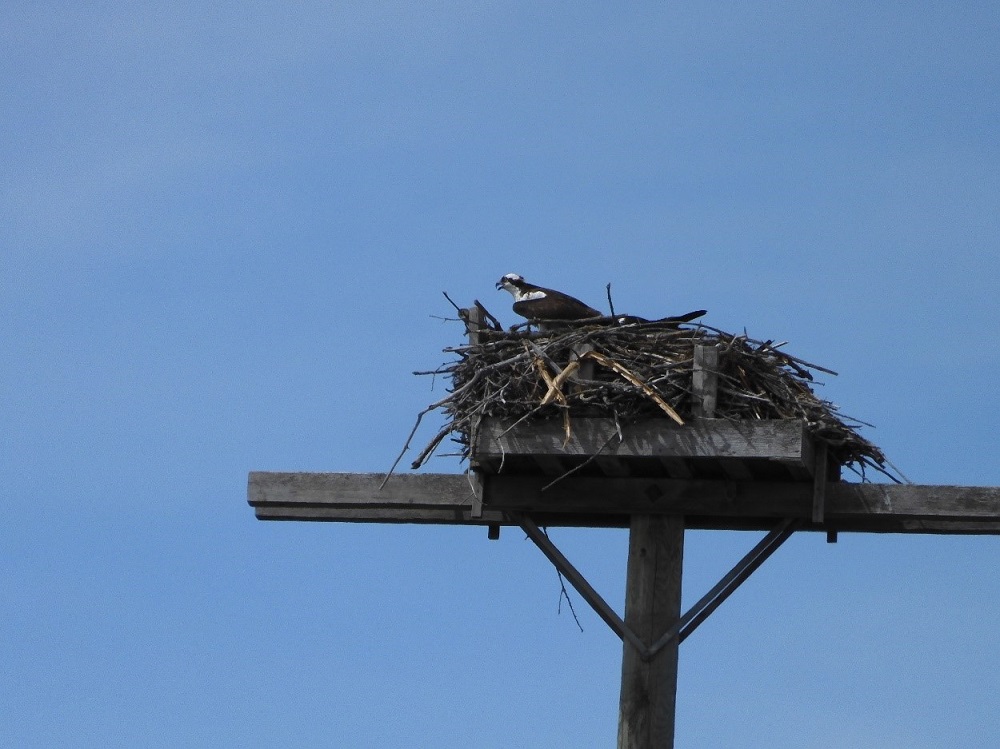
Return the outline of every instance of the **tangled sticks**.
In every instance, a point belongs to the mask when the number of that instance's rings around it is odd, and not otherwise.
[[[715,418],[734,420],[802,419],[813,437],[826,443],[833,459],[863,476],[869,467],[898,482],[881,450],[857,432],[864,422],[839,416],[835,405],[818,397],[811,387],[813,371],[837,374],[780,351],[782,345],[733,334],[704,325],[686,325],[671,321],[648,321],[607,318],[590,323],[577,323],[539,333],[526,330],[524,325],[506,332],[497,325],[479,328],[468,344],[444,349],[458,359],[422,375],[449,375],[452,386],[448,395],[420,413],[407,445],[425,413],[440,409],[447,415],[445,425],[411,464],[419,468],[450,433],[462,447],[462,457],[469,458],[472,423],[486,416],[518,421],[561,418],[567,441],[571,434],[573,416],[606,416],[622,424],[655,417],[667,418],[681,425],[694,415],[693,377],[696,346],[714,347],[718,352]],[[492,318],[480,305],[483,318]]]

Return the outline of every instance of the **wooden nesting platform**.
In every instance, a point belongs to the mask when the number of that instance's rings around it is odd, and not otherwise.
[[[455,349],[462,361],[427,374],[451,374],[453,390],[418,416],[443,407],[449,420],[411,466],[418,469],[447,435],[456,433],[470,464],[468,473],[402,475],[388,474],[251,472],[247,497],[259,519],[490,526],[519,526],[526,515],[543,527],[628,527],[634,515],[682,515],[686,529],[773,530],[780,521],[794,520],[802,530],[868,532],[1000,535],[1000,488],[841,482],[841,466],[866,465],[895,480],[882,466],[882,452],[841,423],[824,403],[811,397],[802,367],[815,367],[775,350],[779,347],[719,332],[707,335],[664,328],[654,323],[613,330],[583,327],[564,332],[558,339],[482,330],[480,306],[461,311],[470,337],[469,346]],[[600,364],[627,343],[630,383],[636,381],[634,359],[645,350],[648,336],[660,341],[658,353],[677,353],[679,368],[670,369],[674,391],[663,390],[682,411],[683,425],[668,418],[616,418],[594,414],[595,397],[583,403],[586,392],[620,399],[627,386],[620,382],[613,388],[581,365],[579,382],[569,375],[573,354]],[[789,384],[791,401],[804,400],[807,406],[763,417],[756,409],[719,407],[719,379],[729,377],[724,364],[728,355],[751,369],[767,364],[770,375],[742,395],[756,404],[767,383]],[[616,399],[615,416],[639,413],[634,406],[650,397],[650,388],[639,383],[629,404]],[[562,382],[565,408],[535,413]],[[650,383],[665,373],[638,371]],[[598,357],[593,346],[603,341],[605,353]]]
[[[707,497],[713,485],[747,484],[794,485],[793,494],[802,498],[797,514],[807,511],[814,523],[821,524],[824,520],[826,491],[829,481],[839,481],[840,465],[830,459],[826,445],[811,435],[804,421],[798,419],[742,420],[695,418],[682,425],[660,417],[623,425],[609,418],[573,418],[566,421],[550,419],[526,421],[486,418],[476,423],[470,447],[470,465],[483,484],[482,505],[487,508],[522,512],[619,513],[628,506],[632,512],[677,512],[680,497],[690,500],[702,493]],[[591,480],[586,499],[566,495],[560,484],[572,478],[575,485]],[[635,486],[646,478],[658,481],[646,484],[640,496],[625,487],[628,482]],[[701,514],[696,499],[685,513]],[[767,524],[761,517],[754,524]]]
[[[585,323],[535,332],[483,327],[489,315],[477,307],[460,310],[469,336],[468,344],[444,349],[458,358],[424,374],[445,375],[451,379],[450,393],[420,413],[414,431],[426,413],[440,409],[447,421],[410,466],[419,469],[448,435],[462,446],[460,454],[481,471],[555,475],[571,470],[585,476],[651,476],[777,480],[806,480],[814,475],[814,451],[825,445],[834,477],[844,465],[864,476],[867,468],[895,480],[880,449],[858,433],[861,421],[840,416],[836,405],[816,395],[811,370],[836,374],[784,352],[781,344],[755,340],[701,325],[688,328],[659,321]]]
[[[804,421],[798,419],[760,420],[694,419],[682,426],[661,417],[622,425],[609,418],[573,418],[569,423],[569,439],[563,421],[550,419],[516,423],[511,420],[489,418],[479,421],[470,454],[474,468],[485,474],[558,477],[568,473],[580,477],[651,477],[685,479],[723,479],[777,481],[812,481],[816,471],[817,449]],[[839,477],[839,466],[827,463],[827,478]]]

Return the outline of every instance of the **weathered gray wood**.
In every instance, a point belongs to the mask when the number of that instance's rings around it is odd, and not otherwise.
[[[687,528],[770,530],[777,519],[792,517],[806,520],[803,530],[820,529],[810,524],[813,488],[812,483],[634,478],[568,477],[541,491],[551,478],[486,476],[484,517],[471,519],[472,489],[467,476],[460,474],[404,474],[392,477],[381,492],[377,490],[384,474],[328,473],[250,473],[247,498],[261,519],[402,523],[511,524],[502,510],[526,511],[545,516],[538,524],[554,526],[628,527],[628,515],[637,512],[687,515]],[[828,482],[823,530],[955,534],[1000,534],[1000,487],[926,486]]]
[[[508,477],[485,476],[485,501],[491,508],[539,511],[566,511],[570,508],[587,512],[648,512],[727,517],[811,518],[813,485],[808,483],[647,478],[584,478],[568,477],[541,491],[549,481],[544,477]],[[885,518],[958,521],[963,520],[1000,521],[1000,487],[963,487],[829,482],[826,487],[826,519],[835,521]]]
[[[571,382],[589,381],[594,379],[595,362],[590,358],[581,360],[579,368],[575,374],[570,377]],[[593,344],[583,343],[573,347],[571,355],[570,361],[579,361],[581,356],[590,351],[594,350]]]
[[[812,522],[819,524],[823,522],[825,514],[825,507],[828,467],[828,448],[826,443],[821,441],[817,445],[815,451],[814,486],[813,493]]]
[[[697,344],[694,348],[692,382],[693,412],[696,417],[714,419],[716,407],[719,359],[719,350],[713,345]]]
[[[483,313],[478,305],[462,310],[465,322],[469,345],[478,345],[481,341],[481,334],[484,324]],[[472,518],[481,518],[483,511],[481,486],[473,495],[470,513]],[[473,416],[470,423],[471,440],[475,441],[478,435],[480,420],[480,416]],[[470,459],[470,468],[478,474],[479,465],[475,459]]]
[[[668,475],[674,478],[689,479],[694,476],[689,465],[683,458],[672,458],[660,457],[659,462],[663,467]]]
[[[465,323],[468,340],[470,345],[478,345],[481,340],[481,333],[484,323],[482,312],[478,307],[474,306],[461,311]]]
[[[676,623],[680,615],[684,520],[677,516],[634,515],[631,520],[626,589],[625,623],[645,644],[651,644]],[[669,749],[673,746],[678,650],[678,641],[674,637],[647,661],[639,650],[626,642],[623,647],[623,655],[618,740],[618,749]]]
[[[744,582],[794,532],[797,521],[785,519],[750,551],[727,575],[680,618],[678,622],[649,647],[649,655],[653,655],[675,637],[680,644]]]
[[[533,455],[533,460],[539,467],[545,473],[556,476],[560,475],[567,470],[560,458],[556,455],[546,454]],[[477,463],[482,467],[482,460]]]
[[[631,472],[627,464],[620,458],[599,456],[594,459],[604,476],[619,477],[629,476]]]
[[[732,421],[719,419],[697,420],[682,427],[666,419],[653,419],[622,426],[623,440],[619,441],[617,427],[612,419],[590,418],[573,418],[571,439],[564,445],[565,436],[561,419],[520,424],[510,430],[512,421],[490,418],[482,420],[475,444],[474,457],[483,462],[519,456],[585,456],[597,454],[621,457],[765,459],[806,465],[811,472],[813,458],[811,441],[801,420]]]
[[[582,575],[547,537],[529,516],[523,515],[516,518],[526,534],[580,594],[584,599],[615,633],[624,641],[641,652],[645,650],[645,645]]]
[[[720,461],[724,474],[729,478],[737,480],[751,480],[753,476],[747,461],[738,459],[721,459]]]
[[[273,504],[318,504],[333,506],[365,508],[370,507],[420,507],[431,508],[471,506],[474,490],[469,477],[463,474],[394,474],[380,491],[385,474],[377,473],[250,472],[248,483],[248,502],[254,506]]]
[[[484,510],[481,516],[473,516],[471,506],[434,509],[410,505],[402,505],[398,508],[384,507],[366,507],[348,508],[340,506],[294,505],[274,505],[266,504],[255,507],[255,515],[258,520],[272,520],[396,524],[428,524],[490,526],[513,525],[501,512]],[[545,525],[557,527],[576,527],[575,516],[571,518],[559,516],[562,522],[550,522]],[[590,527],[616,527],[601,520],[606,516],[594,517],[594,522],[590,523]]]

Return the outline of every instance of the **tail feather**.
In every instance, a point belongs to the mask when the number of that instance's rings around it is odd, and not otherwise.
[[[689,322],[707,314],[707,310],[697,310],[682,315],[672,316],[662,318],[654,320],[632,315],[618,315],[613,318],[614,322],[619,325],[623,325],[649,323],[679,324]]]
[[[707,310],[696,310],[682,315],[672,316],[660,319],[656,322],[668,322],[682,323],[691,321],[707,314]]]

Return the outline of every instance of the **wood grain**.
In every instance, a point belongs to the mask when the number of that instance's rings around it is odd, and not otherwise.
[[[625,623],[647,647],[675,624],[680,617],[684,519],[676,516],[635,515],[631,519],[626,588]],[[619,718],[618,749],[647,749],[673,746],[678,653],[678,640],[674,637],[649,660],[628,642],[624,643]]]
[[[312,520],[351,522],[482,524],[513,524],[503,516],[506,510],[531,512],[543,526],[627,527],[630,513],[685,515],[688,528],[770,530],[779,518],[802,518],[805,530],[820,530],[820,526],[811,524],[814,486],[808,482],[778,482],[606,477],[568,477],[542,492],[548,477],[485,476],[483,518],[471,518],[473,488],[463,474],[422,474],[393,476],[381,491],[377,490],[384,474],[328,473],[276,473],[254,472],[249,475],[248,500],[261,519]],[[1000,487],[937,486],[828,482],[825,491],[824,530],[875,532],[960,534],[1000,534]]]
[[[566,445],[561,421],[552,420],[520,424],[511,429],[512,421],[489,418],[482,420],[473,455],[481,461],[498,460],[504,457],[546,455],[576,456],[603,455],[621,457],[764,459],[800,463],[812,468],[812,446],[803,422],[797,419],[749,421],[738,422],[722,419],[702,419],[680,426],[666,419],[652,419],[622,426],[621,441],[613,419],[591,418],[571,419],[572,437]]]

